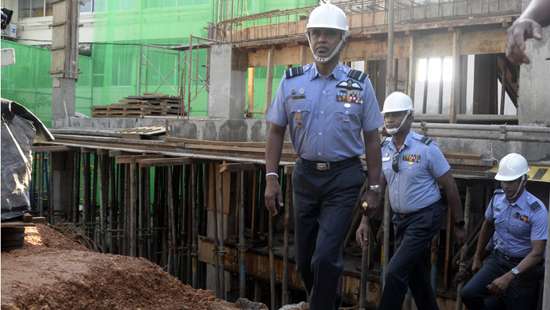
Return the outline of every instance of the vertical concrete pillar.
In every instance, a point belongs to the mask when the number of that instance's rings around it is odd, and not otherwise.
[[[245,93],[247,63],[246,54],[240,52],[229,44],[212,45],[210,56],[210,82],[208,102],[208,118],[229,119],[243,119],[245,106]]]
[[[520,67],[519,92],[518,104],[519,108],[518,115],[520,124],[525,125],[534,124],[550,126],[550,106],[549,101],[550,95],[550,91],[548,75],[550,71],[550,27],[543,30],[543,38],[541,41],[533,40],[528,40],[526,44],[527,46],[527,54],[530,59],[531,63]]]

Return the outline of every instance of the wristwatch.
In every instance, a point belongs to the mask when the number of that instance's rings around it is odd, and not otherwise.
[[[515,278],[516,277],[520,274],[520,271],[516,268],[518,267],[514,267],[511,269],[511,272]]]
[[[373,191],[377,193],[381,193],[381,186],[378,184],[373,184],[375,185],[370,185],[368,186],[368,190]]]

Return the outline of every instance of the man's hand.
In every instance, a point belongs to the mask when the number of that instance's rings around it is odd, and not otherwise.
[[[493,282],[488,285],[487,284],[487,288],[492,295],[498,296],[503,295],[508,287],[513,278],[512,274],[508,272],[500,277],[493,280]]]
[[[283,197],[281,189],[279,183],[278,178],[274,176],[268,176],[267,178],[265,192],[264,196],[265,198],[265,205],[269,212],[274,216],[278,214],[278,208],[283,206]]]
[[[471,269],[472,269],[472,272],[475,273],[480,270],[482,263],[481,259],[476,255],[476,256],[474,256]]]
[[[528,64],[531,62],[525,53],[525,42],[527,39],[534,38],[538,40],[542,40],[542,29],[541,25],[532,19],[524,18],[520,18],[514,22],[512,26],[508,29],[507,34],[508,38],[506,54],[507,58],[514,63],[519,64],[523,63]]]
[[[368,246],[368,226],[366,222],[365,217],[363,217],[363,219],[360,224],[357,230],[356,231],[356,240],[359,245],[363,248],[363,247]]]
[[[380,204],[380,193],[370,190],[366,190],[363,194],[361,199],[362,203],[362,208],[366,202],[367,206],[368,207],[364,210],[370,218],[372,216],[376,213]]]
[[[456,241],[456,242],[460,245],[464,244],[465,236],[465,231],[463,227],[459,227],[455,226],[454,229],[454,233]]]

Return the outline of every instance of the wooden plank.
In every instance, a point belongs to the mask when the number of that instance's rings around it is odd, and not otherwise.
[[[136,160],[140,159],[149,158],[155,155],[119,155],[115,156],[115,163],[118,164],[131,164],[136,162]]]
[[[249,67],[248,70],[247,90],[248,98],[248,111],[250,117],[254,111],[254,78],[255,68],[253,67]]]
[[[174,158],[165,157],[161,158],[148,158],[140,159],[136,160],[140,167],[161,166],[166,166],[181,165],[190,164],[194,161],[190,158],[186,157],[180,157]]]
[[[69,151],[73,148],[67,146],[57,145],[33,145],[31,148],[32,152],[36,153],[43,152],[64,152]]]
[[[452,48],[453,70],[453,75],[451,91],[451,97],[449,105],[449,123],[456,123],[457,119],[458,110],[458,106],[460,102],[460,70],[460,52],[459,48],[460,44],[460,36],[461,38],[460,30],[455,30],[453,33]]]
[[[224,215],[229,215],[230,213],[230,209],[231,187],[231,174],[225,172],[222,176],[222,191],[223,195],[222,197],[223,201],[222,202],[223,208],[222,210]],[[218,171],[220,171],[222,167],[218,166]]]
[[[219,173],[232,172],[241,171],[243,170],[250,171],[258,169],[258,165],[251,163],[226,163],[224,162],[219,169]]]

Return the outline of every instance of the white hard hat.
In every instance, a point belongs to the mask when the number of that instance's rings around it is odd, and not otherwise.
[[[336,6],[330,3],[322,3],[317,7],[310,13],[306,29],[317,28],[326,28],[335,29],[343,31],[347,33],[349,29],[348,22],[345,14],[343,10]]]
[[[496,180],[501,181],[512,181],[517,179],[525,175],[529,172],[529,168],[527,160],[521,155],[516,153],[510,153],[502,158],[499,163],[498,172],[495,177]]]
[[[412,99],[407,95],[401,92],[395,92],[391,93],[385,100],[382,112],[382,114],[386,113],[406,111],[414,111]]]

